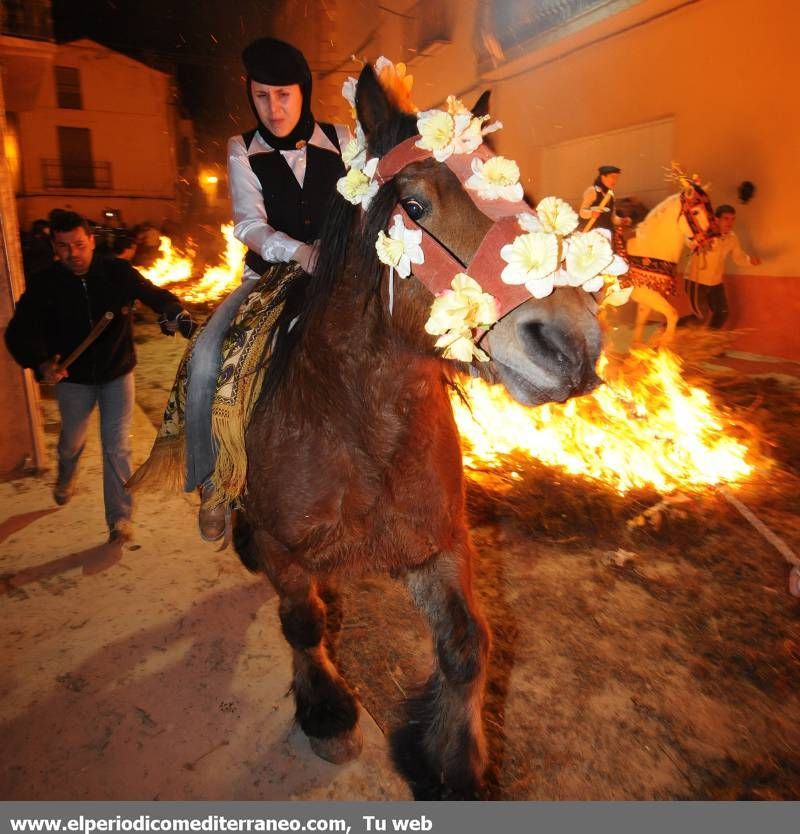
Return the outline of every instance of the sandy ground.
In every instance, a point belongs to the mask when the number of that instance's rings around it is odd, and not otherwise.
[[[0,642],[0,690],[2,697],[0,796],[7,799],[406,799],[410,794],[388,764],[384,735],[366,712],[361,716],[366,745],[360,760],[340,768],[318,760],[293,722],[293,702],[288,692],[291,660],[278,623],[275,597],[265,580],[247,574],[232,551],[218,553],[195,534],[196,502],[194,496],[141,496],[136,507],[136,540],[123,548],[106,544],[97,425],[91,427],[75,497],[65,508],[55,506],[50,495],[52,475],[0,484],[0,606],[5,627]],[[135,463],[144,460],[155,432],[144,413],[137,409],[134,427]],[[166,386],[184,345],[159,338],[159,376]],[[48,444],[53,449],[58,423],[54,401],[43,402]],[[149,386],[146,357],[139,382],[143,393]]]

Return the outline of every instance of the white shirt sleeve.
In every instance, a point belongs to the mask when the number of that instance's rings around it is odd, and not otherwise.
[[[591,219],[593,214],[589,207],[592,205],[596,197],[595,187],[591,186],[586,189],[583,195],[579,212],[579,216],[584,219]]]
[[[260,183],[249,162],[243,140],[240,135],[230,138],[228,145],[228,181],[231,199],[234,225],[234,236],[246,246],[268,261],[279,262],[289,262],[302,243],[282,232],[277,231],[269,225]]]
[[[735,264],[740,267],[751,266],[751,258],[742,248],[739,240],[735,233],[731,232],[732,241],[731,248],[731,255]]]

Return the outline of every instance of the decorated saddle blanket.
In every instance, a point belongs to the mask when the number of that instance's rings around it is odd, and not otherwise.
[[[218,452],[212,479],[215,489],[215,503],[235,501],[244,491],[247,473],[245,435],[270,359],[275,326],[284,307],[289,289],[296,279],[306,274],[296,263],[270,265],[241,304],[223,341],[222,360],[212,407],[212,432]],[[192,354],[202,327],[195,333],[182,358],[168,399],[161,426],[148,459],[134,474],[127,484],[129,489],[138,489],[144,485],[178,490],[183,488],[186,456],[185,443],[185,413],[188,375]]]
[[[677,284],[675,273],[677,265],[675,262],[657,258],[633,255],[629,253],[620,229],[618,226],[613,235],[613,247],[615,252],[625,259],[629,266],[628,271],[619,277],[619,284],[622,289],[629,287],[646,287],[654,290],[666,298],[673,296],[677,293]]]

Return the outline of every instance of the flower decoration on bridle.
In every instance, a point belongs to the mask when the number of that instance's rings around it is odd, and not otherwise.
[[[487,125],[483,124],[491,118],[487,115],[480,117],[475,116],[465,107],[461,101],[453,96],[447,96],[447,110],[434,109],[422,112],[418,115],[417,127],[420,138],[416,143],[416,147],[430,151],[437,162],[444,162],[453,154],[473,153],[483,143],[483,136],[502,128],[500,121]]]
[[[477,343],[499,319],[530,297],[543,298],[559,286],[579,287],[594,293],[628,269],[624,260],[613,253],[609,236],[602,230],[577,233],[578,215],[564,200],[547,196],[534,210],[518,211],[525,207],[519,169],[514,161],[482,149],[483,137],[503,127],[500,122],[490,122],[490,116],[476,116],[458,99],[449,95],[445,109],[432,109],[417,114],[417,136],[400,143],[380,160],[367,158],[366,136],[357,121],[355,136],[341,154],[349,172],[336,186],[344,198],[366,211],[377,189],[410,164],[431,157],[453,169],[480,209],[482,200],[499,207],[498,212],[484,204],[485,213],[496,218],[465,270],[424,227],[410,228],[404,223],[408,216],[399,204],[389,229],[379,232],[375,245],[378,260],[389,267],[389,310],[393,309],[394,273],[406,279],[416,264],[416,276],[435,294],[425,331],[439,337],[435,344],[444,357],[466,362],[491,359]],[[402,67],[382,58],[375,65],[375,73],[394,105],[407,109],[410,105],[411,78]],[[342,93],[354,108],[356,79],[347,79]],[[466,155],[471,174],[465,171],[465,163],[454,158]],[[447,274],[455,274],[447,287]],[[426,264],[426,250],[432,261]]]
[[[569,204],[559,198],[551,196],[540,201],[534,214],[527,212],[518,215],[517,220],[524,233],[501,249],[500,256],[507,264],[501,274],[502,282],[514,285],[523,284],[534,298],[542,298],[550,294],[556,286],[580,287],[589,292],[596,292],[602,289],[606,282],[605,276],[617,276],[627,271],[627,263],[612,251],[610,235],[603,230],[577,232],[578,216]]]
[[[465,273],[459,273],[453,278],[450,288],[436,296],[432,305],[430,316],[425,325],[426,332],[439,337],[434,346],[443,350],[443,357],[470,363],[474,357],[481,361],[487,361],[491,358],[475,343],[474,333],[475,329],[489,329],[498,319],[498,301],[490,294],[483,291],[479,283]]]

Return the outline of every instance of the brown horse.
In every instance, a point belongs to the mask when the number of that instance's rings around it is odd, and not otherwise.
[[[452,374],[467,367],[440,359],[424,326],[433,297],[413,276],[398,285],[392,313],[387,307],[388,275],[376,259],[374,241],[398,203],[464,265],[493,223],[476,206],[449,168],[430,159],[411,164],[382,186],[365,214],[336,196],[322,238],[320,261],[304,286],[287,300],[262,397],[247,432],[248,482],[244,505],[236,520],[233,543],[247,568],[266,573],[278,593],[281,628],[293,651],[293,683],[297,719],[318,756],[339,763],[360,753],[357,700],[335,666],[335,648],[342,615],[334,583],[337,575],[378,569],[403,579],[432,628],[436,665],[423,691],[409,704],[410,722],[392,737],[393,758],[418,798],[478,797],[486,758],[481,711],[490,632],[471,590],[473,551],[467,527],[460,443],[448,396]],[[487,378],[502,382],[523,403],[536,404],[582,394],[599,383],[593,368],[601,346],[593,299],[580,289],[559,289],[545,300],[525,302],[499,321],[483,341],[494,360],[479,369]],[[381,156],[417,132],[415,118],[393,108],[368,65],[358,81],[357,107],[371,156]]]

